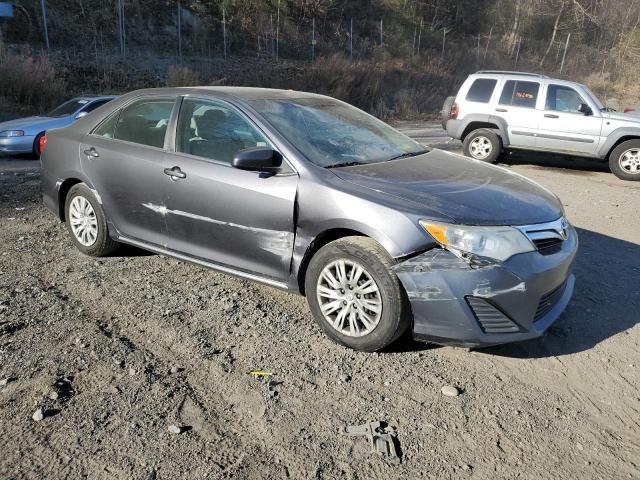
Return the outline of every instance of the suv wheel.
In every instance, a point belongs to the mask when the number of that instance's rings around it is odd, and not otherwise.
[[[83,182],[73,186],[68,192],[65,203],[65,218],[67,227],[74,243],[79,250],[87,255],[99,257],[112,254],[120,245],[109,237],[105,214],[101,206],[90,189]]]
[[[346,237],[330,243],[320,249],[311,260],[305,277],[305,287],[308,303],[317,323],[330,338],[338,343],[357,350],[366,351],[380,350],[393,342],[405,332],[411,323],[410,305],[400,281],[392,270],[393,261],[384,248],[370,238],[362,237]]]
[[[609,162],[610,170],[619,178],[625,180],[640,181],[640,139],[634,139],[623,142],[612,151],[609,157]]]
[[[463,151],[464,155],[472,158],[490,163],[495,163],[502,152],[502,145],[500,137],[492,131],[487,129],[479,129],[473,131],[465,137],[463,144]]]

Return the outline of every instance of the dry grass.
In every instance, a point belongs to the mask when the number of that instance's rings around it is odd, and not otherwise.
[[[46,56],[42,55],[35,57],[19,54],[10,54],[0,51],[0,91],[3,97],[21,104],[30,106],[38,110],[45,109],[59,102],[66,92],[66,83]]]
[[[166,87],[196,86],[201,84],[201,79],[199,74],[186,66],[170,66],[167,72]]]

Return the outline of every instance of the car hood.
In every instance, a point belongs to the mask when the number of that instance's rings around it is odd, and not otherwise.
[[[635,112],[631,113],[611,112],[607,112],[604,114],[604,118],[637,124],[640,124],[640,118],[638,117],[638,113]]]
[[[344,181],[372,189],[382,195],[391,195],[411,203],[411,209],[421,211],[428,217],[431,212],[438,212],[456,223],[471,225],[526,225],[554,221],[563,215],[562,206],[555,195],[540,185],[506,169],[440,150],[433,150],[428,153],[415,157],[367,165],[336,168],[331,170]]]
[[[33,134],[38,133],[49,128],[60,128],[70,124],[69,117],[58,117],[60,118],[37,116],[30,117],[12,120],[0,123],[0,131],[11,130],[23,130],[28,134]]]

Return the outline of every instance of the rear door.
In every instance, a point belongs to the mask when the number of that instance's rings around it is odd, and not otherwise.
[[[176,101],[176,97],[144,97],[134,101],[110,116],[85,137],[80,147],[81,164],[97,193],[109,220],[121,235],[129,239],[162,246],[165,242],[165,220],[162,214],[162,188],[166,178],[163,172],[163,159],[167,126]]]
[[[539,116],[539,131],[537,137],[537,147],[553,151],[562,151],[570,153],[592,155],[596,154],[600,138],[603,119],[598,108],[577,90],[572,87],[549,82],[546,89],[545,104],[544,110]],[[589,107],[586,113],[582,104]]]
[[[180,172],[180,176],[164,178],[168,247],[172,250],[235,270],[279,281],[285,281],[289,274],[294,235],[294,206],[299,176],[287,164],[278,175],[266,175],[262,173],[235,169],[231,164],[236,152],[249,147],[272,147],[265,134],[241,112],[226,102],[210,99],[187,98],[183,100],[176,128],[175,152],[167,154],[165,168]]]
[[[536,111],[540,90],[540,82],[531,80],[522,81],[520,80],[506,80],[503,85],[501,93],[497,104],[495,108],[496,115],[506,120],[509,137],[509,142],[511,147],[535,147],[537,130],[538,130],[538,116]]]

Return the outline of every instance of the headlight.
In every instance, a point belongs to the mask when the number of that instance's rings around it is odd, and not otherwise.
[[[485,227],[430,223],[426,221],[420,221],[421,226],[440,244],[455,253],[466,253],[494,259],[500,261],[504,261],[516,254],[535,251],[535,247],[522,232],[514,228],[504,226],[496,227]]]
[[[19,137],[24,136],[24,131],[20,130],[8,130],[6,131],[0,131],[0,137]]]

